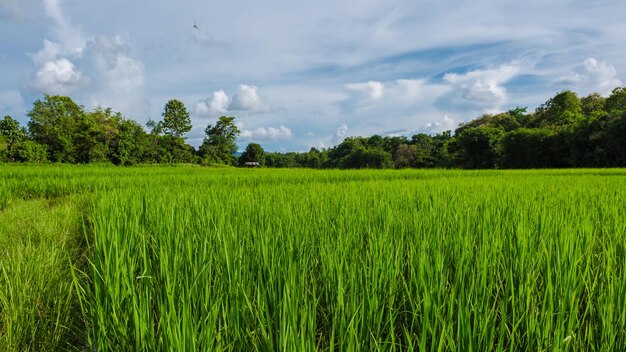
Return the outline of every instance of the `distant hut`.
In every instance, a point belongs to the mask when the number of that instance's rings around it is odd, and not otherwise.
[[[260,163],[255,161],[247,161],[249,162],[244,162],[243,166],[250,168],[256,168],[260,166]]]

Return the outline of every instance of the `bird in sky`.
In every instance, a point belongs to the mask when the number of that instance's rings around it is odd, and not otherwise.
[[[194,22],[193,27],[199,31],[200,31],[200,30],[195,19],[194,18]]]

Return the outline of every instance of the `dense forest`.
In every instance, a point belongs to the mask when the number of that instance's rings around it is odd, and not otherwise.
[[[465,168],[471,169],[514,168],[613,167],[626,167],[626,88],[615,88],[607,98],[596,92],[580,99],[573,91],[562,91],[531,112],[519,107],[499,114],[486,114],[459,126],[454,132],[448,131],[435,135],[391,136],[349,137],[333,148],[320,150],[313,148],[305,153],[266,153],[259,144],[250,143],[241,155],[237,156],[237,138],[240,132],[236,126],[234,117],[221,116],[216,124],[206,126],[203,144],[197,149],[186,143],[185,134],[191,130],[191,121],[185,105],[177,99],[169,100],[164,108],[161,121],[149,121],[145,127],[117,112],[100,107],[87,111],[68,97],[47,95],[33,104],[27,126],[21,126],[12,116],[5,116],[0,122],[0,161],[34,163],[111,163],[117,165],[129,165],[153,163],[194,163],[204,165],[242,165],[251,161],[270,167],[339,168]]]

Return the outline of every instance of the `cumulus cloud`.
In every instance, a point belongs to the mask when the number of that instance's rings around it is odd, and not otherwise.
[[[349,112],[363,108],[369,110],[383,109],[389,111],[390,107],[401,108],[411,108],[417,105],[422,105],[427,104],[427,101],[441,95],[451,89],[446,85],[429,82],[423,79],[399,79],[386,82],[369,81],[364,83],[352,83],[343,86],[350,92],[349,96],[338,102],[339,107],[345,112]]]
[[[82,30],[79,26],[75,26],[65,14],[60,4],[59,0],[43,0],[44,9],[46,16],[52,20],[54,24],[53,31],[54,29],[55,34],[66,52],[79,55],[85,47],[86,38]]]
[[[272,111],[272,107],[266,99],[260,95],[256,86],[244,84],[240,84],[237,93],[233,94],[232,101],[229,106],[229,110],[240,111],[259,112],[259,113]]]
[[[617,77],[617,72],[614,66],[611,65],[604,61],[599,61],[594,58],[587,58],[583,63],[583,65],[576,68],[573,73],[560,77],[556,81],[556,83],[581,88],[581,86],[585,86],[591,90],[596,90],[603,94],[607,94],[614,88],[622,85],[622,83]]]
[[[426,133],[430,134],[435,133],[439,133],[445,131],[453,131],[457,128],[458,124],[456,120],[452,118],[445,114],[442,118],[433,122],[428,122],[421,128],[416,132],[421,133]]]
[[[346,137],[349,129],[347,124],[341,124],[336,130],[336,131],[333,137],[331,138],[330,142],[333,146],[334,145],[341,143]]]
[[[112,107],[117,110],[128,112],[137,112],[139,104],[143,104],[144,73],[143,64],[131,56],[131,49],[121,37],[98,36],[88,42],[82,60],[93,76],[93,83],[91,93],[92,104]]]
[[[229,99],[228,95],[222,90],[213,92],[212,98],[207,98],[196,103],[195,110],[195,114],[202,116],[210,116],[214,114],[219,114],[227,112],[228,109]]]
[[[468,112],[497,112],[508,100],[507,90],[505,85],[519,74],[522,70],[521,65],[514,63],[504,65],[491,69],[480,69],[461,74],[455,73],[446,73],[442,80],[449,85],[450,91],[437,99],[437,106],[444,111],[457,110]]]
[[[348,90],[354,93],[359,99],[372,100],[380,99],[383,95],[385,87],[383,83],[376,81],[369,81],[364,83],[356,83],[346,84],[345,87]]]
[[[84,78],[81,72],[77,70],[72,62],[64,58],[44,63],[40,70],[36,73],[34,81],[32,83],[32,87],[37,90],[47,94],[55,94],[66,95],[74,91],[78,88],[85,86],[88,80]]]
[[[442,79],[447,82],[462,92],[463,98],[474,101],[492,103],[498,105],[503,103],[506,99],[507,91],[503,84],[509,81],[521,71],[519,65],[503,65],[495,69],[479,70],[475,70],[464,74],[446,73]]]
[[[243,129],[241,130],[240,137],[245,140],[258,141],[263,141],[284,140],[292,138],[292,130],[281,124],[278,128],[272,127],[259,127],[255,129],[251,130]]]
[[[143,96],[144,80],[144,70],[142,62],[132,57],[130,46],[119,36],[111,36],[101,35],[88,37],[83,33],[81,28],[73,23],[62,8],[59,0],[43,0],[43,9],[47,18],[51,19],[53,40],[44,39],[42,47],[38,52],[28,55],[38,68],[29,86],[35,91],[52,94],[68,94],[76,92],[76,99],[85,99],[94,106],[98,105],[110,107],[128,114],[141,114],[146,103]]]

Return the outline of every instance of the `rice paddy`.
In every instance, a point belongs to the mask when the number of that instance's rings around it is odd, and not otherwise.
[[[451,170],[324,171],[314,170],[217,169],[180,167],[1,166],[0,173],[0,351],[80,350],[111,351],[542,351],[620,351],[626,349],[626,170],[461,171]]]

